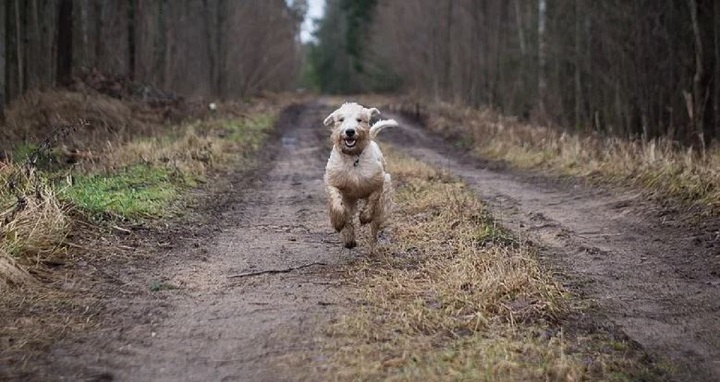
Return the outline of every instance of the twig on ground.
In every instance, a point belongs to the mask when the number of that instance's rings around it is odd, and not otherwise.
[[[250,277],[265,274],[273,274],[286,273],[316,265],[324,266],[328,264],[321,262],[314,262],[312,263],[306,264],[295,267],[285,268],[287,269],[271,270],[267,270],[237,274],[227,276],[227,278],[235,278]]]
[[[115,225],[113,225],[110,227],[122,233],[127,234],[131,234],[132,232],[131,230]]]

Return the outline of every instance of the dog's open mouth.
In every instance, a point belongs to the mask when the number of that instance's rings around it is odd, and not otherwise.
[[[347,148],[351,148],[355,147],[356,143],[356,139],[355,138],[351,138],[347,137],[349,138],[344,138],[344,143]]]

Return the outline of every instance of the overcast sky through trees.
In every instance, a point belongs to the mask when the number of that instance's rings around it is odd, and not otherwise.
[[[305,43],[313,39],[312,34],[316,29],[314,20],[319,18],[323,16],[325,4],[325,0],[308,0],[308,12],[303,23],[301,31],[301,41]]]

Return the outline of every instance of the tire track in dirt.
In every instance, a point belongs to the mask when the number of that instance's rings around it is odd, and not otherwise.
[[[51,368],[58,371],[53,377],[68,380],[78,379],[136,381],[270,381],[283,379],[286,372],[278,368],[277,358],[291,353],[316,349],[314,338],[317,328],[335,316],[342,301],[334,271],[337,265],[349,258],[327,221],[322,177],[327,156],[326,131],[318,123],[324,116],[320,106],[296,107],[287,110],[278,123],[280,148],[268,172],[259,176],[250,189],[237,191],[237,197],[222,214],[220,231],[198,248],[182,248],[169,254],[168,258],[180,260],[157,272],[169,276],[169,284],[182,286],[179,291],[163,291],[166,299],[148,300],[137,297],[124,300],[129,309],[116,314],[137,315],[122,327],[102,329],[83,342],[60,347],[54,351]],[[325,263],[286,273],[248,277],[227,277],[248,272],[285,269],[315,262]],[[162,319],[153,310],[131,309],[132,305],[151,305],[163,300]],[[205,254],[199,261],[183,261],[199,250]]]
[[[577,293],[584,295],[597,303],[594,321],[608,318],[631,338],[639,343],[661,366],[670,364],[671,378],[681,381],[703,381],[720,380],[720,234],[716,224],[692,227],[676,213],[667,214],[637,193],[609,190],[577,184],[570,184],[502,169],[492,170],[482,161],[458,154],[458,150],[439,139],[432,137],[407,119],[396,117],[402,128],[386,130],[382,138],[421,160],[437,165],[463,178],[489,205],[495,217],[507,228],[539,244],[541,261],[560,272],[564,283]]]

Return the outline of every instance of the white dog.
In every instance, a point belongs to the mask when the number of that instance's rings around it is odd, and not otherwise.
[[[366,108],[356,103],[345,103],[326,118],[324,124],[333,128],[332,135],[333,147],[327,164],[324,178],[328,200],[331,223],[335,230],[341,233],[343,243],[346,248],[352,248],[357,245],[355,239],[354,217],[358,200],[365,200],[359,215],[360,224],[371,224],[371,236],[373,249],[377,241],[377,235],[389,212],[392,190],[391,177],[385,170],[386,163],[377,143],[373,140],[382,128],[398,124],[393,120],[381,120],[370,126],[370,120],[381,113],[375,108]]]

